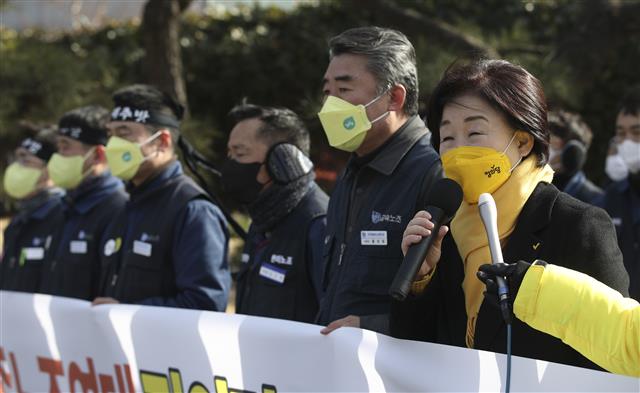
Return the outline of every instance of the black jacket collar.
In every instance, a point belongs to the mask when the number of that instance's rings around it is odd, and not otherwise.
[[[405,156],[408,153],[418,140],[428,133],[428,131],[423,121],[417,116],[413,116],[406,121],[396,132],[378,151],[371,153],[374,156],[369,160],[365,160],[365,165],[387,176],[391,175]],[[357,163],[357,159],[353,155],[348,164]]]

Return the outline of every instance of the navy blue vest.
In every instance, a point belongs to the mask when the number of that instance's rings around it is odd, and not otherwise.
[[[256,234],[250,231],[243,255],[244,259],[237,280],[236,313],[292,320],[304,322],[313,322],[318,310],[318,302],[308,270],[308,233],[310,224],[313,220],[326,214],[329,197],[315,184],[314,186],[300,202],[296,208],[277,225],[262,244],[256,244]],[[254,260],[257,247],[263,248],[260,253],[261,260]]]
[[[403,259],[400,245],[404,230],[419,208],[424,208],[425,196],[431,184],[442,176],[438,156],[430,144],[426,128],[420,118],[414,117],[381,150],[372,161],[360,168],[354,168],[350,165],[337,183],[330,200],[327,216],[327,233],[323,252],[326,262],[324,278],[326,293],[321,303],[317,322],[324,325],[348,315],[359,316],[389,314],[391,298],[388,294],[389,287]]]
[[[173,265],[172,250],[176,220],[189,201],[198,198],[208,199],[208,195],[188,176],[181,174],[167,180],[158,187],[137,193],[132,190],[129,202],[124,210],[116,218],[107,230],[101,250],[102,273],[101,278],[101,296],[112,297],[123,303],[134,303],[147,298],[159,296],[166,297],[173,297],[178,293]],[[136,211],[140,213],[134,223],[129,220]]]
[[[20,214],[14,217],[4,233],[4,248],[0,266],[0,289],[34,293],[39,291],[43,267],[55,249],[58,238],[57,233],[62,225],[64,219],[62,201],[60,197],[56,195],[35,211],[31,213]],[[37,213],[43,208],[42,215]]]
[[[40,292],[54,295],[88,300],[92,300],[97,296],[99,285],[100,268],[99,259],[101,237],[115,214],[123,208],[128,197],[122,186],[114,186],[121,183],[109,175],[94,180],[98,184],[94,184],[88,192],[87,199],[97,198],[97,202],[86,212],[80,213],[72,206],[67,206],[65,212],[65,219],[56,250],[43,269]],[[103,188],[107,183],[111,185]]]

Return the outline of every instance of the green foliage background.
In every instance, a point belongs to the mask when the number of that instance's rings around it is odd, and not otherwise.
[[[214,160],[222,158],[228,125],[226,113],[245,96],[254,103],[289,107],[302,115],[312,131],[313,157],[324,167],[336,167],[345,157],[328,148],[315,114],[320,106],[320,82],[328,61],[327,42],[330,37],[350,27],[369,25],[389,26],[403,31],[415,45],[418,54],[421,100],[423,106],[446,67],[457,59],[472,58],[474,54],[455,51],[450,43],[437,41],[415,24],[392,25],[374,2],[354,1],[324,1],[286,11],[276,8],[249,7],[222,14],[185,15],[181,41],[191,118],[184,124],[184,132],[197,148]],[[617,102],[628,87],[640,83],[640,13],[637,0],[622,1],[590,0],[552,0],[533,2],[514,0],[457,1],[437,0],[396,1],[395,5],[418,12],[425,17],[447,23],[460,32],[480,39],[497,50],[501,57],[521,64],[542,80],[551,107],[561,107],[581,113],[593,129],[595,136],[587,167],[588,174],[597,181],[601,179],[607,143],[612,134]],[[12,149],[21,138],[18,125],[24,120],[43,123],[54,122],[65,111],[88,103],[110,106],[110,93],[119,87],[144,80],[140,65],[145,55],[136,24],[125,22],[106,26],[96,30],[59,34],[36,31],[17,32],[0,30],[0,162],[2,171]]]

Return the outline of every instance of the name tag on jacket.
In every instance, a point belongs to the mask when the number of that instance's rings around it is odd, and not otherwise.
[[[42,260],[44,257],[44,248],[42,247],[26,247],[22,249],[22,250],[25,260]]]
[[[148,257],[150,257],[152,253],[152,245],[149,243],[141,241],[135,240],[133,246],[133,252],[136,254]]]
[[[259,275],[271,281],[279,284],[283,284],[285,280],[286,276],[286,271],[278,268],[272,265],[267,263],[263,263],[260,268]]]
[[[76,240],[74,241],[70,241],[70,253],[75,254],[86,254],[87,252],[87,241],[81,240]]]
[[[361,231],[361,245],[372,246],[387,246],[387,231],[382,231],[378,230],[376,231]]]

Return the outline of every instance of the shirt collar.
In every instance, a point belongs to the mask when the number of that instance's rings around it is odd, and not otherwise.
[[[379,172],[387,176],[393,173],[400,162],[419,139],[428,133],[428,131],[423,121],[417,116],[411,116],[396,132],[375,154],[375,155],[366,165]]]
[[[29,215],[30,217],[38,220],[42,220],[46,218],[52,209],[62,203],[62,198],[65,194],[63,190],[58,188],[53,188],[55,189],[48,190],[48,197],[44,203],[38,207],[33,210]]]
[[[132,202],[135,200],[139,200],[152,193],[156,190],[160,188],[169,180],[182,174],[183,173],[181,164],[177,159],[169,163],[154,176],[138,186],[133,186],[132,182],[128,182],[127,189],[130,193]]]
[[[100,175],[87,179],[75,190],[69,193],[67,200],[69,206],[74,210],[80,214],[85,214],[106,197],[110,195],[118,189],[124,186],[121,180],[113,176],[107,171]]]

